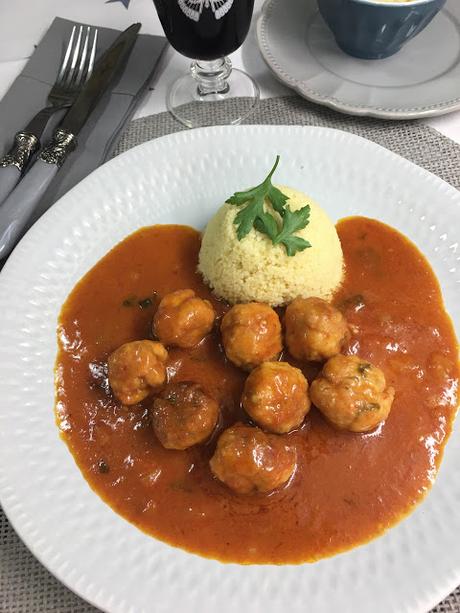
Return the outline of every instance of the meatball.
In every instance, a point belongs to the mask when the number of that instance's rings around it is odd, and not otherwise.
[[[218,403],[203,390],[197,383],[189,382],[170,383],[154,401],[151,416],[153,428],[158,439],[165,448],[182,450],[205,441],[212,433],[218,421],[219,411]]]
[[[238,304],[232,307],[223,318],[221,325],[222,340],[226,355],[234,364],[246,370],[250,370],[263,362],[275,360],[282,350],[281,325],[277,313],[267,304],[253,302],[245,304]]]
[[[373,429],[388,417],[394,397],[395,392],[392,387],[386,387],[385,377],[382,370],[356,356],[345,356],[340,354],[328,360],[319,376],[311,383],[310,394],[312,402],[335,427],[356,432],[365,432]]]
[[[308,383],[302,372],[298,369],[285,362],[265,362],[252,371],[246,380],[242,400],[243,407],[253,420],[264,429],[277,433],[285,433],[299,426],[308,412],[311,404],[308,395]]]
[[[258,428],[237,423],[223,432],[218,441],[215,453],[210,461],[210,466],[213,473],[217,478],[238,494],[247,494],[255,491],[268,492],[282,485],[288,481],[296,469],[296,451],[294,447],[289,445],[284,437],[272,434],[267,434]]]
[[[166,361],[169,355],[161,343],[148,340],[130,342],[122,345],[111,354],[108,359],[108,375],[109,383],[114,394],[119,401],[126,405],[136,404],[146,398],[151,392],[159,389],[164,384],[166,377]]]
[[[214,309],[209,301],[197,297],[194,291],[190,289],[185,289],[172,292],[164,296],[160,302],[153,320],[153,333],[160,341],[166,345],[184,348],[190,348],[198,344],[212,329],[216,315]]]
[[[292,356],[300,360],[315,361],[325,360],[339,353],[349,334],[348,326],[345,318],[340,311],[322,299],[314,297],[310,298],[298,298],[288,305],[285,312],[285,334],[286,344]]]

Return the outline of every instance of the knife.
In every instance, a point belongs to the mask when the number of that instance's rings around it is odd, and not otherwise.
[[[102,56],[96,65],[92,74],[55,132],[52,141],[42,151],[29,171],[0,207],[0,259],[4,259],[11,251],[38,203],[58,171],[68,156],[77,146],[77,137],[100,99],[121,69],[125,66],[136,40],[141,24],[137,22],[120,34],[112,45]]]

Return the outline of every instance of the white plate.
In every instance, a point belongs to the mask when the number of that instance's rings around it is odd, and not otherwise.
[[[332,34],[319,13],[316,0],[266,0],[257,27],[259,46],[265,60],[277,78],[306,98],[344,113],[394,119],[411,119],[445,114],[460,108],[460,1],[448,0],[444,8],[424,31],[407,44],[400,52],[385,60],[362,60],[346,55],[337,45]]]
[[[35,225],[14,252],[0,276],[0,501],[18,533],[43,564],[71,589],[106,611],[125,613],[161,612],[244,613],[304,612],[387,613],[425,612],[460,583],[460,478],[460,432],[453,433],[438,480],[427,500],[405,521],[374,542],[312,565],[286,566],[251,566],[225,565],[178,550],[147,536],[113,512],[88,486],[58,434],[53,415],[53,367],[56,354],[56,321],[61,305],[77,280],[120,240],[140,226],[171,221],[201,227],[229,194],[262,178],[278,153],[282,158],[275,180],[308,191],[335,219],[355,213],[376,217],[404,231],[427,254],[440,280],[449,312],[460,329],[458,229],[460,225],[460,194],[443,181],[373,143],[346,133],[324,128],[249,126],[212,128],[178,133],[137,147],[107,163],[72,190]]]

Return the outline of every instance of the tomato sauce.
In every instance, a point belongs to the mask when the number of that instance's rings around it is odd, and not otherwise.
[[[214,298],[196,271],[200,234],[186,226],[155,226],[140,229],[115,247],[78,283],[63,306],[58,325],[58,353],[56,367],[56,417],[62,436],[89,485],[118,513],[150,535],[188,551],[227,562],[284,564],[312,561],[346,550],[376,537],[402,519],[421,500],[434,481],[457,408],[458,350],[452,324],[444,309],[438,282],[425,258],[402,234],[376,221],[358,217],[342,220],[337,226],[346,262],[346,279],[333,301],[346,315],[354,332],[344,352],[357,354],[382,368],[389,383],[397,392],[388,421],[371,433],[359,434],[335,431],[313,407],[300,429],[286,436],[298,447],[298,466],[294,478],[283,488],[268,495],[237,496],[212,477],[208,465],[219,431],[238,420],[249,421],[239,405],[245,374],[227,361],[220,345],[218,329],[193,350],[170,349],[168,379],[199,381],[221,404],[221,421],[209,443],[184,451],[165,450],[157,441],[151,427],[148,412],[151,399],[130,407],[121,406],[110,393],[106,368],[107,355],[124,342],[151,337],[151,320],[159,297],[170,291],[189,287],[212,302],[221,317],[228,305]],[[317,366],[300,365],[310,380],[317,371]],[[287,354],[282,357],[299,366]]]

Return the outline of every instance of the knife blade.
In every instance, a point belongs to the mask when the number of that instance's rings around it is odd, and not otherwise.
[[[140,22],[132,25],[127,29],[117,38],[108,51],[104,54],[96,65],[93,73],[77,97],[74,103],[62,121],[59,127],[75,135],[77,135],[85,124],[90,114],[102,95],[106,90],[112,81],[120,66],[124,65],[128,59],[136,39],[141,26]]]
[[[112,45],[101,57],[97,63],[92,74],[80,92],[72,106],[63,119],[55,132],[51,143],[44,148],[29,171],[0,207],[0,259],[4,259],[9,254],[31,216],[36,206],[61,166],[69,155],[77,146],[77,137],[102,96],[107,90],[114,79],[126,64],[142,24],[136,22],[119,35]]]

